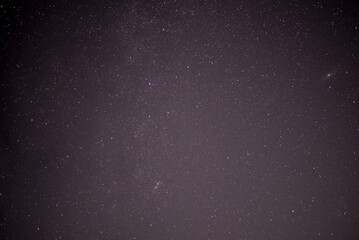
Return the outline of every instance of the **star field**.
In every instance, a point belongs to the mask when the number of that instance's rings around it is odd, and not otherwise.
[[[1,30],[0,75],[1,116],[0,151],[0,239],[242,239],[359,239],[359,80],[359,7],[350,1],[158,1],[6,1],[0,5]]]

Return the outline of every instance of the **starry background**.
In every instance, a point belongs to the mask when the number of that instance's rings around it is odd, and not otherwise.
[[[17,1],[3,1],[0,6],[1,22],[1,66],[0,229],[1,239],[359,239],[359,81],[359,7],[351,1],[178,1]]]

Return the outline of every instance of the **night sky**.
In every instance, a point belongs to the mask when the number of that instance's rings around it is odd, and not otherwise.
[[[148,1],[17,1],[3,1],[0,5],[0,116],[0,239],[79,239],[195,240],[303,239],[359,239],[359,5],[349,1]]]

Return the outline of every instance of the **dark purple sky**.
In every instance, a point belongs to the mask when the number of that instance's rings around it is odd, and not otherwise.
[[[0,178],[0,239],[120,239],[155,240],[296,239],[359,239],[359,7],[351,1],[248,1],[240,3],[232,1],[98,1],[17,1],[4,2],[0,7],[1,28],[0,47],[0,95],[1,99]]]

